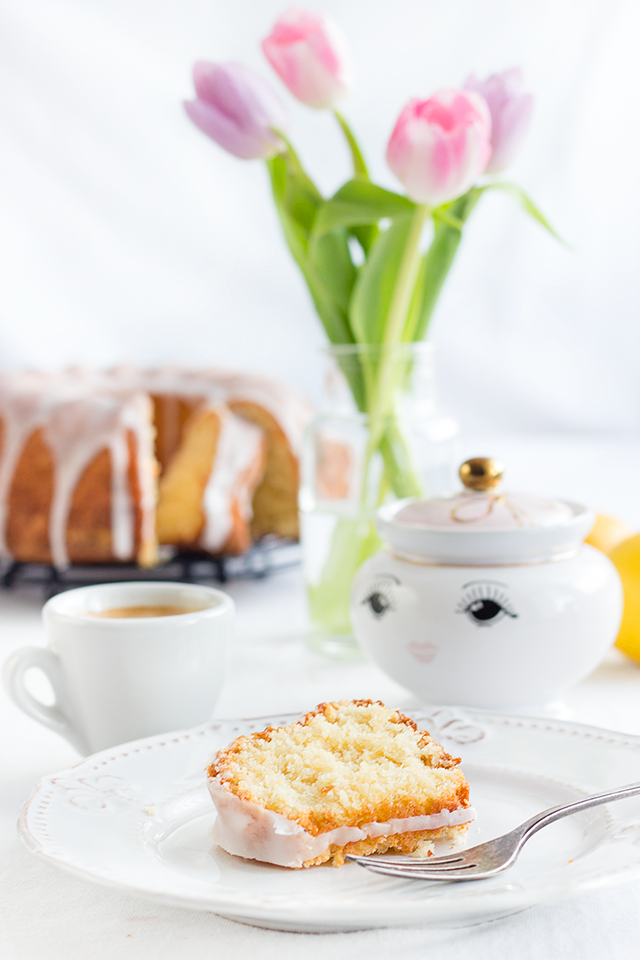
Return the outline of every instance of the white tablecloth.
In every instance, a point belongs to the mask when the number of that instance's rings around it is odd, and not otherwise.
[[[325,957],[326,951],[353,958],[423,958],[428,952],[440,960],[492,960],[504,954],[521,960],[563,957],[569,960],[636,960],[640,951],[640,881],[542,905],[502,920],[459,929],[399,929],[328,935],[279,933],[250,927],[209,914],[164,906],[118,894],[62,874],[29,854],[16,836],[15,823],[21,806],[39,777],[73,765],[79,758],[67,743],[22,714],[2,693],[0,697],[0,955],[7,960],[110,960],[124,958],[198,960],[215,956],[249,958]],[[409,695],[369,663],[331,661],[309,651],[306,641],[306,616],[300,571],[295,568],[259,581],[237,581],[227,586],[237,604],[237,632],[225,687],[216,711],[217,716],[253,716],[284,711],[303,711],[321,700],[370,696],[401,707],[416,705]],[[549,456],[559,479],[556,490],[570,496],[569,476],[575,473],[575,499],[590,500],[640,527],[640,504],[634,500],[640,454],[639,445],[531,442],[527,444],[527,458],[541,472],[540,456]],[[594,674],[569,693],[565,700],[573,719],[640,735],[640,667],[614,651]],[[43,597],[36,591],[23,590],[0,594],[0,661],[20,645],[44,643],[39,617]],[[517,462],[518,486],[523,487],[528,469],[520,442],[505,441],[501,448],[490,447]],[[528,486],[544,490],[539,481]],[[489,449],[477,444],[474,453]]]

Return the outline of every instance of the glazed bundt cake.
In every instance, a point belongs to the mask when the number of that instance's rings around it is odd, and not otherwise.
[[[294,391],[267,378],[216,371],[190,371],[174,368],[147,371],[123,367],[103,373],[74,368],[62,374],[28,373],[0,373],[0,556],[20,561],[52,563],[61,568],[71,563],[134,561],[147,567],[156,563],[158,542],[215,554],[244,552],[254,538],[268,534],[297,537],[298,458],[302,432],[312,413],[309,404]]]

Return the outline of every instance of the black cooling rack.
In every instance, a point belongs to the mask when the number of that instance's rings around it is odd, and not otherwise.
[[[71,588],[100,583],[141,580],[172,581],[190,583],[225,583],[231,580],[261,578],[279,570],[296,565],[300,562],[300,547],[298,543],[274,537],[265,537],[251,547],[249,551],[241,556],[229,557],[212,557],[204,554],[179,552],[167,555],[154,568],[141,568],[132,564],[99,564],[73,565],[62,571],[50,565],[12,561],[5,561],[0,568],[0,586],[6,590],[35,585],[48,597]]]

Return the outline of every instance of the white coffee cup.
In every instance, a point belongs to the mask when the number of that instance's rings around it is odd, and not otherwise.
[[[131,740],[195,725],[210,717],[223,685],[227,644],[232,634],[234,603],[224,592],[206,586],[163,582],[132,582],[89,586],[60,593],[45,604],[42,615],[50,646],[19,648],[6,662],[3,674],[7,692],[26,714],[65,737],[83,756]],[[37,700],[24,685],[25,672],[37,667],[49,678],[56,701],[51,707]],[[172,615],[124,617],[104,616],[105,612],[120,608],[159,606],[180,608],[189,611]]]

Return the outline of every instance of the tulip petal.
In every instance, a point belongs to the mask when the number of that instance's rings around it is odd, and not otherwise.
[[[513,68],[500,74],[495,74],[481,81],[471,74],[465,83],[465,89],[473,91],[484,97],[492,117],[491,157],[486,168],[487,174],[501,171],[511,162],[520,146],[531,118],[533,106],[533,96],[523,92],[523,77],[520,68]]]
[[[285,129],[288,124],[287,112],[280,98],[263,79],[241,64],[229,63],[220,65],[198,62],[193,67],[194,84],[198,98],[230,116],[243,126],[258,128],[269,126]]]
[[[191,120],[200,130],[226,150],[241,159],[257,159],[272,156],[282,148],[282,141],[270,131],[263,131],[259,137],[254,131],[248,132],[243,130],[226,115],[200,100],[184,102],[184,109]]]
[[[389,166],[404,185],[410,198],[416,202],[437,206],[461,196],[470,188],[486,165],[490,151],[489,143],[491,124],[488,108],[483,98],[476,93],[450,90],[439,92],[426,101],[412,100],[402,112],[390,139],[387,152]]]
[[[285,131],[289,125],[286,110],[280,98],[260,76],[241,64],[234,63],[220,64],[198,62],[194,65],[193,76],[197,99],[185,104],[185,110],[194,123],[207,135],[225,149],[243,159],[269,158],[284,149],[283,140],[274,133],[274,129]]]
[[[291,10],[280,18],[274,26],[270,35],[262,41],[262,48],[269,62],[282,81],[296,98],[307,105],[316,109],[333,108],[345,93],[351,82],[350,56],[344,36],[335,23],[329,19],[305,11]]]
[[[505,105],[496,124],[495,143],[490,160],[486,168],[486,173],[495,173],[504,170],[512,161],[519,149],[529,126],[533,110],[534,99],[532,95],[525,95],[517,100],[513,100]]]

